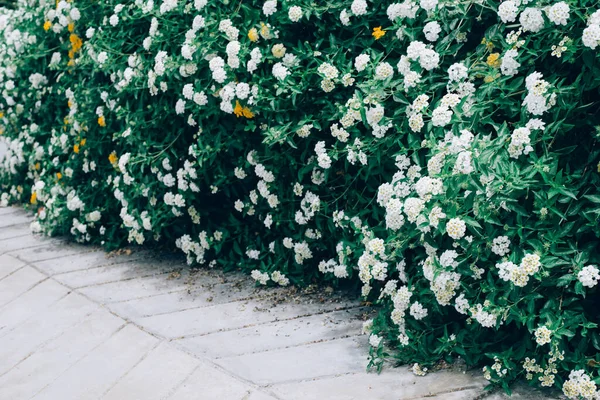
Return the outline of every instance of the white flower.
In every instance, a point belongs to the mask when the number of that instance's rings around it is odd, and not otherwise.
[[[549,8],[546,11],[549,20],[557,25],[566,25],[569,17],[570,8],[568,4],[563,1],[554,4]]]
[[[596,266],[590,265],[584,267],[577,275],[578,280],[582,283],[582,285],[586,287],[591,288],[597,285],[597,284],[600,279],[600,270]]]
[[[184,113],[186,104],[185,100],[181,99],[179,99],[176,104],[175,109],[175,110],[178,115]]]
[[[118,24],[119,20],[118,16],[115,14],[114,14],[109,18],[109,22],[112,26],[116,26]]]
[[[453,112],[446,107],[442,106],[438,106],[432,113],[432,122],[434,126],[442,127],[450,123],[453,113]]]
[[[492,252],[502,257],[506,255],[510,252],[509,248],[511,243],[509,238],[506,236],[499,236],[493,240],[492,249],[491,247]]]
[[[515,2],[511,0],[506,0],[501,3],[498,8],[498,14],[503,23],[507,23],[514,22],[516,19],[518,14],[518,10],[517,6]]]
[[[438,67],[440,59],[439,54],[432,50],[427,48],[422,50],[419,59],[419,64],[425,69],[429,71],[433,69]]]
[[[416,320],[420,320],[424,318],[428,315],[428,310],[422,306],[419,302],[416,302],[411,305],[410,310],[410,315],[414,317]]]
[[[441,32],[441,28],[440,24],[436,21],[434,21],[427,23],[423,28],[423,32],[427,40],[433,42],[437,41],[439,37],[439,33]]]
[[[438,0],[420,0],[420,6],[427,11],[431,11],[435,9],[438,3]]]
[[[524,31],[537,32],[541,30],[544,25],[544,21],[542,13],[540,9],[529,7],[524,10],[519,17],[519,21],[522,26]]]
[[[301,19],[303,15],[302,8],[298,6],[291,6],[288,12],[288,15],[289,19],[293,22],[297,22]]]
[[[364,0],[355,0],[352,2],[351,9],[352,13],[357,16],[365,15],[367,12],[367,2]]]
[[[458,218],[454,218],[449,220],[446,226],[446,231],[449,236],[454,239],[458,240],[464,237],[466,230],[466,226],[465,222]]]
[[[362,72],[366,67],[370,60],[370,56],[367,54],[361,54],[355,58],[355,62],[354,63],[355,67],[358,72]]]
[[[388,78],[393,76],[394,70],[392,66],[388,63],[386,62],[382,62],[377,65],[375,72],[375,75],[376,79],[380,80],[384,80]]]
[[[273,14],[277,11],[277,1],[275,0],[268,0],[263,4],[263,8],[262,9],[265,16],[269,16]]]
[[[503,75],[511,76],[516,75],[521,64],[516,61],[516,57],[519,55],[516,49],[511,49],[507,51],[502,59],[501,67],[501,71]]]
[[[535,330],[535,336],[537,344],[541,346],[543,345],[551,342],[551,336],[552,332],[545,326],[542,326]]]
[[[289,71],[282,63],[278,62],[278,63],[274,64],[272,70],[273,76],[279,80],[283,80],[289,75]]]
[[[592,24],[584,29],[582,37],[582,41],[585,46],[592,49],[596,49],[596,47],[600,45],[600,24]]]

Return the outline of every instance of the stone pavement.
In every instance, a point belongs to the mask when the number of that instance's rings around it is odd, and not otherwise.
[[[95,399],[118,400],[313,400],[376,400],[441,399],[448,400],[501,399],[504,395],[484,393],[485,381],[479,372],[441,371],[417,378],[406,368],[387,368],[380,375],[365,372],[367,352],[366,337],[360,335],[362,321],[370,311],[341,295],[312,291],[300,292],[292,288],[258,289],[247,276],[205,269],[190,270],[177,257],[140,251],[107,255],[99,249],[32,235],[29,230],[30,217],[17,208],[0,208],[0,400],[78,400]],[[542,399],[546,396],[525,391],[519,398]]]

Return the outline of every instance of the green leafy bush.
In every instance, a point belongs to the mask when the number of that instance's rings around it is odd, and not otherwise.
[[[178,247],[191,263],[246,270],[262,285],[308,284],[317,281],[359,287],[364,298],[381,306],[379,316],[365,326],[371,346],[371,366],[380,368],[386,360],[413,363],[417,375],[438,362],[462,358],[470,365],[479,365],[490,382],[505,386],[520,376],[536,385],[560,387],[569,398],[593,398],[597,391],[600,339],[598,332],[598,256],[600,80],[600,12],[596,1],[513,0],[368,2],[364,0],[320,2],[302,1],[137,1],[126,4],[111,1],[21,1],[15,10],[4,9],[0,17],[1,129],[10,151],[0,163],[0,204],[25,202],[38,212],[33,231],[71,235],[80,242],[100,243],[110,249],[130,243]]]

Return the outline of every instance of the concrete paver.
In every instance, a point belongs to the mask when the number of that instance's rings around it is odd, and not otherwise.
[[[386,369],[380,375],[365,372],[368,350],[366,337],[359,335],[363,318],[368,309],[341,295],[315,295],[290,288],[265,289],[256,287],[251,279],[241,274],[189,269],[180,259],[138,250],[108,256],[99,249],[26,233],[30,217],[17,208],[0,208],[0,399],[21,400],[221,400],[354,400],[414,400],[419,399],[472,400],[485,396],[483,388],[487,383],[478,371],[473,374],[451,369],[416,378],[408,368]],[[530,400],[551,397],[524,390],[519,398]],[[491,394],[489,399],[503,399],[501,394]]]

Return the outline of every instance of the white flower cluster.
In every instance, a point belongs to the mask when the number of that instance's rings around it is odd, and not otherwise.
[[[585,287],[591,288],[597,285],[600,278],[600,271],[597,267],[592,265],[588,265],[583,268],[577,275],[577,279],[581,282],[581,284]]]
[[[536,254],[525,254],[519,266],[509,261],[496,264],[500,278],[505,281],[511,281],[516,286],[522,287],[526,286],[529,280],[529,276],[531,276],[538,272],[540,265],[541,267],[540,257]]]

